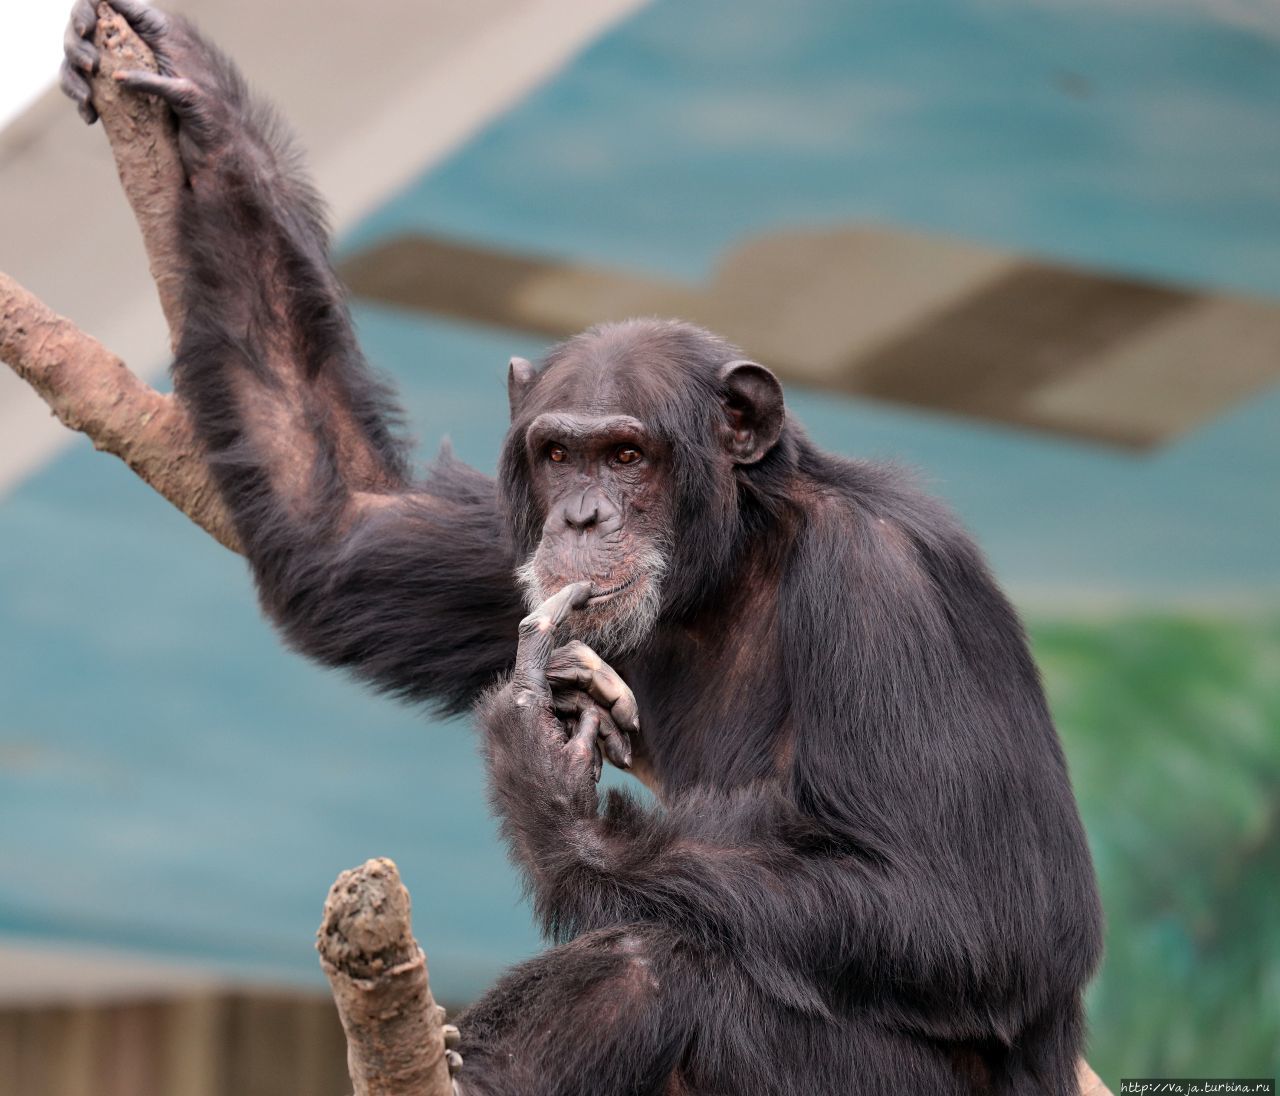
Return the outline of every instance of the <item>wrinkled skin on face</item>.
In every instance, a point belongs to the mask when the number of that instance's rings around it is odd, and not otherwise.
[[[541,541],[519,573],[531,608],[570,583],[589,582],[591,593],[584,607],[568,622],[572,634],[592,646],[614,655],[636,648],[652,630],[661,604],[661,581],[667,565],[671,540],[670,493],[665,487],[663,448],[638,419],[626,414],[552,412],[539,415],[528,425],[524,440],[534,497],[544,518]]]

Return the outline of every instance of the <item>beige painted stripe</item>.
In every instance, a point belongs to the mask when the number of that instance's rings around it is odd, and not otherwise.
[[[1280,310],[1268,303],[1240,298],[1204,298],[1099,355],[1088,365],[1033,392],[1025,407],[1029,420],[1062,432],[1129,437],[1137,444],[1154,444],[1190,430],[1248,398],[1262,392],[1280,380]]]
[[[177,992],[207,990],[226,984],[226,979],[198,965],[162,960],[133,952],[44,941],[11,939],[0,941],[0,1007],[46,1002],[97,1001],[108,999],[131,999]]]
[[[1037,263],[1022,264],[980,285],[940,313],[929,316],[910,331],[870,355],[851,359],[852,389],[871,397],[986,419],[1038,424],[1024,409],[1040,388],[1067,378],[1190,307],[1197,297],[1183,290]],[[1129,444],[1141,443],[1120,415],[1109,430],[1099,431],[1090,416],[1079,416],[1073,432]]]

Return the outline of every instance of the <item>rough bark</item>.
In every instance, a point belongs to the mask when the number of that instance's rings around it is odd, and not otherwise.
[[[453,1090],[445,1054],[442,1010],[435,1005],[429,987],[425,956],[412,934],[409,896],[392,861],[381,857],[340,874],[329,893],[316,944],[348,1040],[348,1069],[357,1096],[450,1096]]]
[[[39,394],[63,424],[88,436],[97,448],[121,458],[130,469],[229,549],[240,551],[238,538],[206,464],[185,408],[175,398],[159,393],[133,374],[118,357],[52,310],[4,274],[0,272],[0,357]]]
[[[108,3],[99,3],[95,41],[100,57],[99,69],[93,80],[93,99],[110,142],[121,184],[141,231],[151,273],[170,332],[171,345],[176,347],[183,320],[181,293],[183,270],[175,229],[178,198],[186,182],[178,152],[174,122],[168,107],[156,98],[129,93],[113,77],[114,72],[131,69],[158,70],[153,54]]]

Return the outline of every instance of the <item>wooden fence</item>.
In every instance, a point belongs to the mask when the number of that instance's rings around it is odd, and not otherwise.
[[[343,1096],[350,1091],[345,1058],[345,1042],[332,1000],[325,994],[236,991],[107,1004],[0,1008],[0,1096]]]

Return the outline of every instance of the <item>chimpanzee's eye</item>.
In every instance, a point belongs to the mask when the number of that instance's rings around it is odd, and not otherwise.
[[[642,455],[640,451],[633,447],[624,446],[619,448],[616,452],[614,458],[617,463],[625,465],[636,463],[641,459]]]
[[[567,452],[562,446],[556,445],[551,445],[547,451],[547,458],[551,461],[557,463],[561,463],[565,461],[567,457]]]

